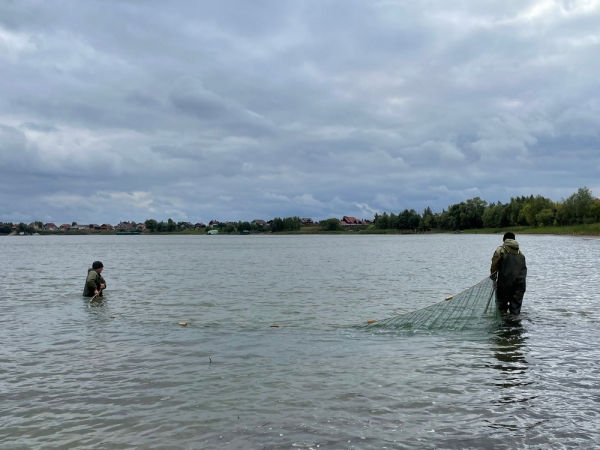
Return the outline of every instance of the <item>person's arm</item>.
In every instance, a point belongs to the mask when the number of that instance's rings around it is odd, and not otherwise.
[[[492,258],[492,261],[490,269],[490,275],[494,275],[498,270],[499,268],[499,264],[501,257],[501,250],[500,252],[501,247],[498,247],[495,251]]]

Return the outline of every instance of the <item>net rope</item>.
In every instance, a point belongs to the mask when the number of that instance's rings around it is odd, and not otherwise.
[[[494,291],[493,282],[488,276],[475,285],[443,301],[406,314],[394,316],[372,323],[367,323],[366,327],[378,327],[424,329],[430,330],[439,329],[462,330],[475,320],[483,318],[499,318],[498,311],[493,297]]]

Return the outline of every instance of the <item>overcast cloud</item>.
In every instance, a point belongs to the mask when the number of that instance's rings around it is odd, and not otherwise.
[[[436,212],[470,198],[508,202],[512,196],[538,194],[560,201],[585,185],[600,197],[600,0],[524,0],[322,1],[44,1],[0,1],[0,222],[115,223],[128,220],[231,221],[296,216],[321,219],[346,215],[372,219],[375,212],[431,209]]]

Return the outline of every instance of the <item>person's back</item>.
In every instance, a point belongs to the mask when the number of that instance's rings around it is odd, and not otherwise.
[[[520,314],[523,297],[526,290],[526,282],[527,270],[525,257],[521,251],[513,233],[508,231],[503,238],[503,245],[497,248],[492,259],[491,271],[491,275],[496,281],[496,298],[499,310],[503,314],[507,312],[516,315]]]
[[[98,295],[102,296],[102,292],[106,287],[106,282],[102,276],[100,275],[103,270],[103,264],[99,261],[95,261],[92,266],[92,268],[88,269],[88,273],[84,287],[83,296],[89,297]]]

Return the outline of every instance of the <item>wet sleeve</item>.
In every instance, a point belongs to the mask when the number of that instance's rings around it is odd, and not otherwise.
[[[106,289],[107,285],[107,284],[105,280],[101,275],[100,278],[100,282],[102,285],[103,283]]]

